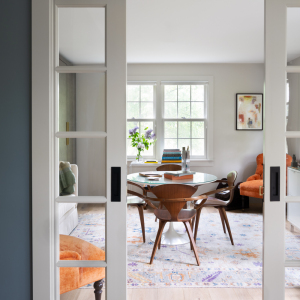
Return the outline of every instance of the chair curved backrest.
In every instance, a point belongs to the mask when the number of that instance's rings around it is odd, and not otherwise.
[[[182,169],[181,165],[173,164],[166,164],[162,165],[156,168],[156,171],[180,171]]]
[[[236,180],[238,174],[237,171],[232,171],[228,173],[227,177],[228,187],[235,187],[234,186],[234,184]],[[227,203],[228,206],[232,201],[234,196],[234,188],[232,188],[230,191],[230,197]]]
[[[197,188],[188,185],[180,184],[167,184],[163,185],[151,187],[150,193],[151,191],[163,204],[169,212],[171,216],[171,221],[178,221],[178,215],[185,205],[189,198],[191,198],[193,194],[197,191]]]

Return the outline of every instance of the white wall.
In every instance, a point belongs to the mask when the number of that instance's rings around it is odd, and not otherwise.
[[[80,74],[76,74],[76,131],[106,131],[105,126],[106,123],[105,118],[106,113],[105,100],[105,74],[90,73],[86,74]],[[106,170],[105,160],[106,154],[105,139],[77,139],[77,144],[76,160],[78,167],[78,188],[79,196],[97,196],[106,194]]]
[[[219,178],[226,177],[227,173],[232,170],[238,170],[238,175],[237,182],[244,181],[251,175],[255,173],[256,165],[256,156],[263,151],[263,131],[235,131],[236,119],[236,93],[262,93],[264,84],[264,64],[128,64],[128,76],[153,76],[157,75],[162,76],[178,76],[182,75],[189,76],[214,76],[214,161],[213,166],[203,166],[193,167],[193,170],[214,174]],[[136,168],[132,171],[137,171]]]

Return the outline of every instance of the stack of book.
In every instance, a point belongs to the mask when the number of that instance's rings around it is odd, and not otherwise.
[[[162,159],[162,163],[180,163],[182,162],[182,158],[180,149],[164,149]]]

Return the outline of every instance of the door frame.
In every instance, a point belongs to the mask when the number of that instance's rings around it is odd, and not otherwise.
[[[38,300],[42,299],[49,300],[59,299],[59,267],[106,267],[106,299],[126,299],[127,258],[126,243],[126,141],[126,128],[121,124],[126,124],[126,78],[127,74],[126,47],[126,0],[32,0],[32,7],[32,234],[33,268],[33,299]],[[58,6],[71,7],[106,7],[106,63],[95,71],[106,73],[106,132],[56,132],[57,127],[56,120],[55,87],[57,83],[58,61],[56,15]],[[106,253],[105,261],[58,261],[59,251],[58,238],[55,234],[58,230],[55,219],[57,203],[64,201],[58,194],[57,137],[74,138],[105,138],[107,147],[106,154],[106,195],[98,197],[74,197],[74,203],[106,203]],[[111,202],[111,170],[113,166],[121,167],[121,202]],[[69,71],[76,73],[89,71],[88,67],[71,66]],[[114,288],[118,282],[118,289]]]
[[[265,95],[264,126],[264,206],[263,253],[263,299],[268,300],[281,300],[285,298],[285,267],[300,267],[300,261],[290,261],[285,259],[285,243],[286,203],[291,202],[296,202],[300,203],[300,197],[286,197],[286,138],[296,137],[300,138],[300,132],[286,132],[286,117],[285,113],[286,97],[286,80],[288,72],[295,72],[300,73],[300,66],[296,67],[291,67],[287,66],[287,51],[286,47],[287,25],[287,7],[300,7],[300,0],[265,0]],[[273,166],[280,166],[280,201],[276,202],[269,201],[271,197],[270,168]]]

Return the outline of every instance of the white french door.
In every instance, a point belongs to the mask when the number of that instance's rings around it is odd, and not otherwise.
[[[125,131],[126,117],[126,0],[32,0],[32,183],[33,205],[32,209],[33,239],[33,300],[60,300],[59,269],[65,267],[106,267],[105,288],[106,300],[126,299],[126,135]],[[105,261],[80,260],[59,260],[60,205],[71,203],[86,205],[90,203],[99,204],[105,207],[105,257]],[[60,196],[59,185],[59,162],[72,159],[78,167],[79,196],[71,197]],[[88,24],[93,22],[98,25],[89,30]],[[68,117],[74,121],[73,130],[71,123],[65,121]],[[91,181],[95,187],[90,188]],[[94,116],[93,122],[89,113]],[[70,150],[72,145],[77,148]],[[64,87],[65,81],[69,84]]]
[[[286,253],[286,206],[295,201],[300,207],[300,197],[287,196],[286,175],[286,153],[297,155],[298,140],[300,136],[299,111],[296,107],[299,103],[299,96],[293,95],[294,108],[290,107],[289,114],[287,105],[291,106],[291,99],[289,99],[291,91],[291,84],[288,85],[287,80],[291,74],[300,74],[300,65],[296,60],[290,63],[293,44],[289,40],[294,31],[288,26],[294,22],[288,18],[300,9],[300,0],[265,0],[265,77],[264,156],[264,227],[263,240],[264,244],[263,257],[263,300],[281,300],[285,298],[285,280],[288,267],[300,267],[300,260],[293,259],[293,254],[287,260]],[[299,81],[295,80],[293,89],[299,91]],[[292,125],[291,120],[292,114],[297,122]],[[300,38],[293,36],[294,41]],[[300,28],[294,28],[298,33]]]

